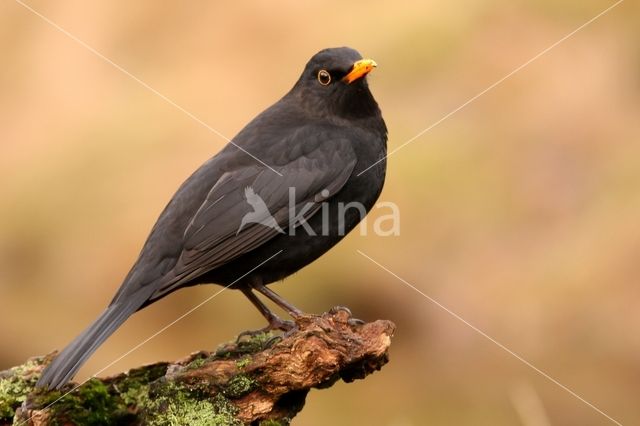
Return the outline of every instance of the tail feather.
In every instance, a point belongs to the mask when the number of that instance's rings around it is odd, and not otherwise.
[[[57,357],[46,367],[35,386],[56,389],[66,384],[74,376],[84,363],[97,349],[123,322],[143,305],[147,298],[146,294],[138,292],[110,306],[88,327],[59,353]]]

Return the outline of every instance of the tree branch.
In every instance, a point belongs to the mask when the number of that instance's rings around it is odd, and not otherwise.
[[[41,425],[90,425],[94,424],[145,425],[187,424],[192,425],[287,425],[303,407],[307,393],[312,388],[328,388],[341,378],[346,382],[364,378],[387,363],[390,340],[395,327],[393,323],[381,320],[370,323],[357,323],[345,308],[335,308],[321,316],[304,316],[296,321],[298,328],[287,336],[276,336],[270,333],[245,336],[233,343],[224,344],[214,352],[201,351],[172,363],[161,362],[133,369],[126,373],[101,379],[95,377],[65,396],[75,385],[69,384],[61,390],[50,391],[34,390],[34,385],[42,370],[55,354],[30,359],[25,364],[0,373],[0,424]]]

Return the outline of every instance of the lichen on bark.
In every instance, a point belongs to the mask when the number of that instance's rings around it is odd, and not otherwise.
[[[306,315],[296,320],[297,329],[283,336],[266,333],[248,334],[233,342],[223,344],[216,351],[200,351],[172,363],[162,362],[140,367],[112,377],[91,379],[80,386],[69,384],[59,390],[48,391],[34,388],[35,383],[45,365],[50,361],[53,355],[33,358],[22,365],[0,373],[0,424],[49,425],[167,425],[171,424],[208,425],[287,425],[303,407],[310,388],[328,388],[340,379],[348,382],[365,377],[388,363],[388,351],[395,326],[389,321],[362,323],[353,320],[346,309],[333,309],[323,315]]]

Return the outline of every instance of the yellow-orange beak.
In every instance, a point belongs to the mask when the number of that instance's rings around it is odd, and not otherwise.
[[[371,59],[362,59],[355,62],[352,67],[350,72],[345,76],[343,77],[342,81],[350,84],[355,81],[363,77],[373,70],[377,66],[376,62]]]

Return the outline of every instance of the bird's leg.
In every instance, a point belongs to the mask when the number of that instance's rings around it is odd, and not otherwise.
[[[253,293],[251,288],[240,288],[243,293],[262,314],[268,322],[268,325],[262,329],[256,331],[242,332],[239,337],[246,335],[253,335],[273,330],[282,330],[286,332],[294,328],[295,324],[291,321],[284,320],[280,318],[275,314],[255,295]]]
[[[267,288],[264,284],[260,283],[252,283],[252,288],[259,292],[268,298],[283,309],[292,317],[295,319],[301,317],[303,314],[303,312],[288,302],[283,298],[273,291]]]

